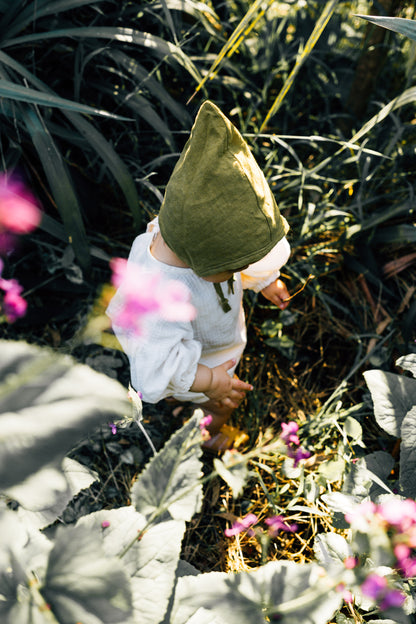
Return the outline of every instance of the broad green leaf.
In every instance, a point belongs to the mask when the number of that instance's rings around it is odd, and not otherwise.
[[[31,104],[69,110],[92,115],[96,115],[125,121],[129,121],[128,118],[110,113],[106,111],[92,107],[48,93],[38,91],[34,89],[17,84],[2,78],[0,81],[0,97],[7,98],[16,101],[20,101]]]
[[[352,416],[348,416],[345,421],[343,426],[346,434],[351,439],[351,443],[358,446],[365,447],[364,443],[362,441],[362,429],[361,425],[356,418]]]
[[[62,219],[68,236],[68,240],[73,247],[77,259],[82,269],[88,272],[90,267],[90,261],[89,246],[81,214],[81,209],[78,201],[73,183],[61,154],[55,142],[43,121],[31,110],[21,111],[27,128],[39,157],[53,194],[57,207]]]
[[[130,28],[116,27],[70,27],[72,28],[61,29],[17,37],[13,39],[7,39],[0,44],[3,49],[8,47],[52,39],[61,39],[65,37],[107,39],[141,46],[162,60],[170,59],[174,60],[184,67],[195,80],[199,81],[201,77],[197,69],[189,57],[184,53],[180,47],[152,34],[135,30]]]
[[[264,624],[266,614],[278,616],[278,620],[284,624],[298,624],[303,621],[312,624],[326,624],[340,605],[342,598],[336,591],[330,589],[328,578],[319,578],[322,568],[315,564],[299,564],[283,561],[272,561],[254,571],[230,574],[212,572],[195,576],[186,576],[178,579],[174,603],[169,624],[188,624],[201,607],[216,614],[228,624]]]
[[[400,459],[400,484],[403,495],[408,498],[416,499],[416,414],[416,403],[413,408],[409,410],[403,420],[401,430]]]
[[[45,578],[41,591],[60,624],[73,624],[78,621],[84,624],[113,624],[127,621],[132,611],[132,598],[129,578],[121,561],[115,557],[109,557],[103,549],[100,535],[95,534],[82,525],[59,527],[56,536],[54,546],[49,556]]]
[[[404,18],[366,15],[357,14],[356,16],[366,20],[371,23],[406,36],[415,41],[416,41],[416,21]]]
[[[199,508],[201,503],[201,487],[199,480],[201,473],[201,464],[199,460],[201,453],[201,436],[198,424],[199,416],[194,415],[181,429],[174,434],[158,454],[153,457],[132,488],[131,499],[136,509],[146,517],[148,521],[154,522],[157,517],[168,512],[173,519],[189,521]]]
[[[396,362],[397,366],[409,371],[412,373],[413,377],[416,377],[416,355],[415,353],[400,357]]]
[[[364,377],[371,394],[376,419],[381,428],[391,435],[397,438],[401,437],[401,425],[404,418],[408,412],[416,403],[416,380],[380,370],[372,370],[364,372]]]
[[[239,453],[235,452],[226,451],[223,456],[222,459],[214,458],[214,467],[218,474],[230,487],[234,498],[238,498],[242,493],[248,477],[249,475],[249,471],[247,465],[247,460],[244,460],[244,456]]]
[[[21,342],[0,341],[0,423],[2,433],[0,439],[0,488],[3,490],[19,483],[44,466],[64,456],[79,439],[100,424],[120,418],[130,410],[126,389],[116,381],[85,366],[74,362],[71,358]]]

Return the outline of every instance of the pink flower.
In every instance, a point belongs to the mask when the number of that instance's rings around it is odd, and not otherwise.
[[[350,556],[344,560],[344,565],[346,569],[353,569],[357,566],[358,562],[358,560],[356,557]]]
[[[401,500],[396,498],[384,502],[378,506],[377,512],[382,517],[385,522],[394,527],[400,532],[404,532],[412,527],[416,526],[416,502],[410,499]]]
[[[271,517],[265,519],[265,523],[269,528],[268,533],[271,537],[275,537],[280,530],[294,532],[298,529],[296,524],[288,525],[285,522],[283,517],[279,515],[275,516]]]
[[[239,520],[238,520],[232,524],[231,528],[225,529],[224,534],[228,537],[232,536],[237,535],[243,531],[247,531],[248,535],[254,535],[254,531],[250,527],[257,523],[258,519],[256,515],[251,513]]]
[[[352,510],[345,514],[346,521],[352,525],[354,529],[361,531],[366,531],[366,530],[373,519],[377,509],[377,507],[374,503],[370,501],[366,501],[357,506]]]
[[[282,432],[279,437],[287,444],[292,443],[299,446],[299,438],[296,434],[299,428],[298,423],[291,421],[287,423],[281,423]]]
[[[404,543],[400,543],[394,546],[394,552],[397,561],[396,565],[396,569],[406,578],[411,578],[416,576],[416,559],[412,558],[412,548]]]
[[[101,527],[104,529],[109,527],[110,526],[110,522],[108,521],[104,521],[101,523]]]
[[[295,450],[293,449],[288,449],[288,456],[293,458],[294,460],[294,467],[297,467],[301,460],[306,459],[310,457],[310,452],[306,450],[301,447]]]
[[[1,278],[1,274],[3,269],[3,263],[0,258],[0,289],[5,293],[2,301],[0,304],[0,309],[6,318],[7,322],[11,323],[21,317],[26,313],[27,303],[20,294],[24,288],[14,279],[8,280]]]
[[[363,594],[377,602],[381,610],[385,610],[391,607],[401,607],[405,600],[405,595],[398,590],[392,589],[389,587],[387,579],[375,573],[371,573],[366,579],[361,586],[361,590]]]
[[[121,258],[115,258],[109,263],[113,271],[112,281],[113,285],[120,289],[120,294],[122,298],[122,304],[112,319],[114,324],[138,335],[143,334],[143,321],[150,315],[158,314],[163,318],[169,321],[189,322],[195,318],[196,311],[190,302],[190,293],[184,284],[175,280],[165,280],[160,273],[150,272],[135,264]]]
[[[0,231],[8,231],[17,234],[24,234],[29,232],[36,228],[39,224],[41,219],[41,213],[32,196],[26,191],[21,183],[16,180],[12,180],[5,174],[0,175]]]

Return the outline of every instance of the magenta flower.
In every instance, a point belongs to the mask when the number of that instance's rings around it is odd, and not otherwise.
[[[371,573],[366,579],[361,586],[361,590],[363,594],[377,602],[381,610],[386,610],[391,607],[401,607],[405,600],[405,595],[398,590],[389,587],[387,579],[375,573]]]
[[[301,447],[300,447],[296,449],[288,449],[288,456],[293,458],[294,460],[294,467],[297,467],[301,460],[306,459],[310,457],[310,452],[306,450]]]
[[[111,429],[112,434],[115,435],[117,432],[117,426],[113,423],[108,423],[108,425]]]
[[[298,529],[296,524],[288,525],[285,522],[283,516],[277,515],[272,517],[266,518],[264,522],[269,528],[268,533],[271,537],[275,537],[281,530],[285,531],[294,532]]]
[[[282,432],[279,437],[287,444],[293,443],[297,446],[300,444],[298,436],[296,434],[299,428],[298,424],[292,420],[287,423],[281,423]]]
[[[195,318],[196,311],[190,302],[190,293],[184,284],[175,280],[166,280],[158,273],[148,271],[122,258],[115,258],[110,263],[113,272],[112,279],[112,284],[118,288],[123,302],[114,316],[113,321],[115,325],[139,335],[143,333],[143,322],[148,315],[158,314],[163,318],[169,321],[189,322]]]
[[[34,229],[39,225],[41,218],[41,212],[37,205],[33,197],[23,186],[18,180],[12,179],[5,174],[0,174],[0,251],[7,252],[13,247],[14,241],[14,235],[26,234]]]
[[[104,521],[101,523],[101,527],[104,529],[109,527],[110,526],[110,522],[108,521]]]
[[[27,303],[20,294],[23,289],[21,285],[15,279],[7,280],[1,277],[1,275],[3,268],[3,263],[0,258],[0,288],[4,293],[2,301],[0,299],[0,311],[2,311],[8,323],[11,323],[21,317],[26,313]]]
[[[224,533],[227,537],[231,537],[239,534],[243,531],[245,531],[250,535],[254,535],[254,531],[250,527],[258,522],[258,517],[254,514],[251,513],[243,518],[234,522],[230,528],[225,529]]]

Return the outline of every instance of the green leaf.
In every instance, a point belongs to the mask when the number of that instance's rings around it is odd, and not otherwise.
[[[358,446],[365,447],[362,441],[362,429],[361,425],[356,418],[352,417],[353,416],[348,416],[345,421],[343,426],[346,434],[351,439],[351,443]]]
[[[404,18],[377,16],[368,16],[357,14],[356,17],[362,18],[373,24],[398,33],[404,35],[413,40],[416,41],[416,21]]]
[[[201,471],[201,464],[199,460],[201,453],[201,436],[198,424],[199,416],[194,415],[181,429],[174,434],[163,448],[149,463],[132,488],[131,497],[136,509],[151,521],[168,511],[173,519],[189,521],[199,508],[201,503],[201,486],[199,482]]]
[[[400,459],[400,484],[403,496],[410,498],[416,499],[416,481],[415,477],[416,473],[416,404],[406,415],[403,420],[401,430]]]
[[[90,258],[89,247],[81,214],[81,210],[71,178],[61,154],[47,128],[41,119],[37,117],[32,110],[22,111],[24,120],[40,159],[46,176],[48,180],[59,212],[63,221],[68,237],[81,268],[88,271],[90,266]]]
[[[106,111],[92,107],[48,93],[35,90],[31,88],[20,85],[2,78],[0,81],[0,96],[4,98],[53,108],[65,109],[82,113],[101,116],[125,121],[129,121],[128,118],[110,113]]]
[[[401,425],[404,418],[408,412],[416,403],[416,380],[380,370],[371,370],[364,373],[364,377],[371,394],[374,407],[374,414],[379,425],[389,434],[397,438],[401,437]]]
[[[114,177],[124,195],[130,210],[132,214],[136,231],[138,231],[141,225],[143,216],[141,211],[139,198],[134,181],[126,165],[118,155],[110,144],[99,131],[95,129],[93,125],[75,113],[66,112],[65,114],[74,126],[79,132],[88,141],[90,145],[99,155]]]
[[[329,0],[324,7],[322,12],[318,19],[310,36],[306,42],[301,53],[299,55],[293,68],[276,98],[271,108],[268,112],[258,132],[262,132],[271,118],[276,114],[284,100],[302,66],[311,53],[315,45],[319,39],[335,10],[338,0]]]
[[[248,477],[249,473],[247,465],[247,461],[244,461],[244,457],[240,453],[225,451],[222,459],[214,458],[214,467],[218,474],[230,487],[234,498],[238,498],[242,493]]]
[[[255,570],[248,572],[229,574],[213,572],[196,576],[187,576],[179,578],[170,620],[170,624],[186,624],[198,621],[196,615],[201,608],[210,611],[229,624],[264,624],[266,614],[278,614],[281,624],[298,624],[303,621],[312,624],[326,624],[340,605],[342,599],[338,592],[330,589],[327,577],[321,580],[318,573],[321,568],[315,564],[305,564],[299,565],[293,562],[273,561]]]
[[[174,60],[184,67],[197,82],[201,77],[197,69],[189,57],[184,53],[180,47],[152,34],[135,30],[130,28],[116,27],[76,27],[70,28],[60,29],[27,35],[3,41],[1,45],[3,49],[8,47],[52,39],[61,39],[65,37],[107,39],[120,42],[142,46],[149,52],[154,54],[162,60],[170,59]]]
[[[341,481],[343,477],[345,468],[345,460],[340,457],[332,460],[326,461],[321,463],[318,470],[318,474],[323,477],[326,482],[332,482]]]
[[[95,534],[82,525],[62,527],[58,529],[54,546],[50,554],[44,583],[41,589],[42,593],[60,624],[73,624],[78,621],[84,624],[114,624],[118,622],[126,622],[132,611],[132,598],[129,578],[121,561],[115,557],[110,557],[103,551],[100,534]]]
[[[79,439],[100,424],[119,418],[128,413],[130,408],[125,388],[115,380],[94,371],[87,366],[75,363],[71,358],[21,342],[0,341],[0,424],[2,433],[0,439],[0,488],[4,490],[22,481],[45,465],[62,458]],[[48,489],[48,482],[43,486]]]

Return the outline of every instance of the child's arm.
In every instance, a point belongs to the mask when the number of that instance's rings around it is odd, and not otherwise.
[[[289,298],[289,293],[285,284],[282,280],[278,279],[270,284],[266,287],[261,290],[261,292],[265,298],[266,298],[278,307],[283,310],[288,306],[288,301],[284,301]]]
[[[212,368],[210,368],[204,365],[198,364],[197,371],[194,382],[189,390],[196,392],[201,392],[205,394],[210,398],[230,407],[237,407],[240,402],[245,396],[245,392],[254,389],[251,385],[235,377],[230,377],[227,371],[235,365],[235,360],[229,360],[223,364]]]

